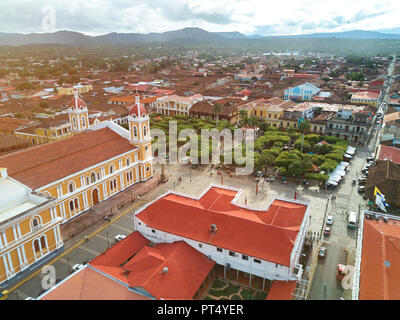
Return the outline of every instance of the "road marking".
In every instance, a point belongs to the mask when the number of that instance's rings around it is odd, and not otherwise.
[[[102,240],[107,241],[107,237],[103,236],[99,234],[98,233],[95,237],[101,238]]]
[[[127,228],[120,226],[116,224],[112,226],[123,231],[127,232],[129,234],[133,232],[134,231]]]
[[[101,254],[101,252],[97,252],[97,251],[90,249],[84,246],[79,246],[78,249],[81,249],[85,251],[94,255],[95,257]]]
[[[128,213],[133,209],[137,207],[145,201],[146,200],[142,200],[142,201],[138,203],[134,206],[129,208],[122,214],[118,217],[114,219],[107,224],[102,227],[91,235],[86,238],[89,239],[93,237],[106,228],[124,216]],[[87,241],[85,239],[75,245],[59,256],[50,262],[45,265],[50,265],[57,261]],[[38,270],[30,276],[19,283],[9,290],[7,291],[10,293],[23,284],[27,281],[29,280],[40,272],[41,272],[42,268],[38,268],[40,269]]]

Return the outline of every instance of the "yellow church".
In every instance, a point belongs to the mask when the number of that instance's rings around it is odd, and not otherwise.
[[[111,197],[117,193],[136,183],[150,179],[152,175],[152,159],[150,128],[150,119],[147,111],[137,98],[129,113],[129,131],[111,121],[106,121],[90,126],[87,105],[76,92],[69,106],[69,117],[74,135],[68,138],[51,143],[37,146],[0,157],[0,166],[2,174],[0,182],[0,286],[5,287],[46,260],[46,261],[63,249],[63,242],[59,226],[77,215],[84,213],[94,205]],[[14,199],[13,190],[19,189],[19,198]]]

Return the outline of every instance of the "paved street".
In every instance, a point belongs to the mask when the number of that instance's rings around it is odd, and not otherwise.
[[[354,265],[355,245],[357,230],[349,230],[347,227],[347,218],[346,213],[352,211],[359,212],[359,205],[361,210],[367,209],[367,203],[357,191],[357,186],[352,186],[351,181],[359,178],[361,169],[366,163],[366,158],[375,153],[376,149],[379,144],[379,131],[381,127],[375,124],[372,129],[370,138],[366,147],[359,148],[348,169],[348,172],[344,180],[336,190],[336,200],[331,202],[328,210],[329,214],[334,216],[334,223],[331,230],[331,234],[328,238],[324,239],[322,245],[327,248],[327,255],[325,259],[320,259],[314,277],[309,299],[314,300],[336,300],[343,296],[346,299],[351,299],[351,294],[350,290],[343,291],[342,286],[340,281],[336,280],[336,268],[337,264]],[[384,103],[388,90],[385,90],[383,94],[383,101]],[[391,75],[393,70],[393,63],[389,69],[389,75]],[[379,107],[378,112],[382,112],[383,103]],[[326,290],[324,285],[326,281]]]

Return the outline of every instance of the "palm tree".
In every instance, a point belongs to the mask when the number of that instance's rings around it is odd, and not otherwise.
[[[305,133],[309,132],[309,131],[311,127],[310,123],[307,121],[301,121],[298,127],[299,131],[302,135],[301,148],[301,152],[303,151],[303,147],[304,135]]]
[[[214,106],[214,111],[216,114],[216,126],[218,126],[219,116],[219,114],[222,110],[222,108],[220,104],[219,103],[215,103]]]
[[[239,117],[240,125],[243,126],[247,124],[248,122],[248,114],[247,110],[243,109],[239,110]]]
[[[292,127],[290,126],[286,128],[286,131],[289,135],[290,140],[289,141],[289,147],[291,147],[291,143],[293,138],[294,138],[296,134],[296,130]]]

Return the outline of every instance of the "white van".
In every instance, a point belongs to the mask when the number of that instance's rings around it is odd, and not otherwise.
[[[355,212],[350,212],[348,219],[348,228],[351,229],[355,229],[357,225],[357,213]]]

